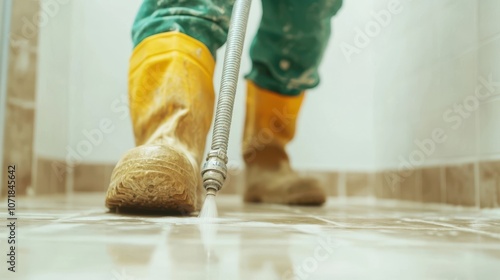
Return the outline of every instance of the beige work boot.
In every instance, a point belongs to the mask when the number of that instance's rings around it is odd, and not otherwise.
[[[129,78],[129,92],[130,110],[135,138],[136,146],[125,154],[115,167],[107,193],[106,206],[111,209],[155,211],[186,214],[200,209],[203,191],[200,172],[200,166],[205,146],[206,137],[212,121],[214,100],[214,93],[212,80],[215,63],[211,54],[204,44],[184,34],[177,32],[168,32],[149,37],[136,47],[131,58]]]
[[[257,202],[306,205],[322,205],[326,199],[325,191],[314,178],[304,178],[299,176],[291,167],[285,147],[294,137],[297,117],[304,97],[304,93],[297,96],[286,96],[261,88],[249,81],[247,86],[246,117],[243,141],[243,155],[246,166],[246,187],[243,199],[247,202]]]

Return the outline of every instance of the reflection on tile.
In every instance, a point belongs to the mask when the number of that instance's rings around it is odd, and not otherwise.
[[[22,198],[18,212],[20,224],[17,238],[22,246],[18,253],[23,262],[16,275],[23,279],[463,279],[497,279],[500,256],[500,210],[479,210],[446,206],[426,206],[422,204],[406,202],[380,201],[375,204],[364,198],[330,199],[324,207],[293,207],[278,205],[243,204],[239,196],[221,195],[217,197],[219,217],[214,223],[206,223],[194,217],[167,217],[111,214],[103,206],[104,193],[73,196],[50,196],[35,198]],[[0,279],[7,279],[6,271],[1,270]],[[0,212],[0,218],[5,219],[5,213]]]
[[[480,195],[480,205],[482,208],[493,207],[500,207],[500,162],[482,162],[479,167],[480,169],[479,187]]]
[[[473,164],[463,164],[465,165],[450,166],[446,168],[446,202],[450,204],[458,205],[471,206],[476,206],[475,195],[476,191],[474,187],[475,186],[474,179],[474,168]]]

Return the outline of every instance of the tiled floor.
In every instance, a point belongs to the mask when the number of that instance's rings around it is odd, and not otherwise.
[[[329,200],[327,205],[321,208],[303,208],[269,205],[243,205],[236,196],[218,196],[219,219],[213,224],[202,223],[196,218],[155,217],[111,214],[103,207],[104,194],[87,194],[71,197],[50,197],[20,200],[18,212],[18,273],[7,273],[4,260],[0,272],[0,279],[110,279],[120,280],[143,279],[447,279],[500,279],[500,210],[481,210],[390,202],[374,202],[366,200]],[[1,255],[6,249],[6,226],[1,226]],[[6,220],[6,215],[2,213],[1,220]]]

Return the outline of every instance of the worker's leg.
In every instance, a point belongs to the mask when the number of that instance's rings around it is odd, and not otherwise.
[[[251,54],[253,66],[251,72],[246,76],[249,80],[248,85],[243,150],[247,176],[245,196],[245,201],[316,205],[322,204],[326,198],[324,190],[315,179],[299,177],[291,168],[285,146],[293,139],[298,115],[304,95],[304,90],[315,87],[319,83],[318,68],[330,34],[330,20],[336,13],[342,4],[342,0],[317,0],[313,1],[287,0],[263,0],[263,15],[260,27],[252,45]]]
[[[246,77],[260,87],[286,95],[296,95],[307,89],[317,86],[319,82],[318,68],[331,33],[331,18],[335,15],[342,5],[342,0],[310,0],[306,1],[294,0],[262,0],[263,14],[260,26],[252,44],[250,53],[252,61],[252,70]]]
[[[234,0],[144,0],[136,17],[132,30],[132,38],[135,47],[145,39],[153,35],[168,32],[177,31],[185,34],[203,43],[215,57],[216,50],[225,43],[227,35]]]
[[[212,121],[214,100],[213,77],[215,52],[226,40],[232,1],[212,0],[145,0],[141,8],[133,27],[133,39],[135,46],[130,62],[129,81],[129,102],[135,140],[137,147],[127,152],[114,169],[107,194],[106,205],[111,209],[151,210],[187,214],[200,208],[203,191],[199,167],[203,158],[206,137]]]

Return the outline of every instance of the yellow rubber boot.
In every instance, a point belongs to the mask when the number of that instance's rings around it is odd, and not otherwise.
[[[199,167],[202,159],[207,135],[213,115],[214,93],[212,81],[215,61],[204,44],[184,34],[177,32],[168,32],[149,37],[136,47],[131,58],[129,77],[129,96],[130,110],[135,138],[136,147],[128,151],[117,164],[113,172],[106,199],[106,206],[111,209],[156,211],[186,214],[200,209],[203,191]]]
[[[297,96],[284,96],[261,88],[249,81],[247,86],[246,117],[243,141],[243,155],[246,166],[246,185],[244,200],[248,202],[257,202],[306,205],[322,205],[326,199],[325,193],[318,181],[312,178],[302,178],[291,168],[289,158],[284,148],[294,137],[297,118],[304,97],[304,93]]]

